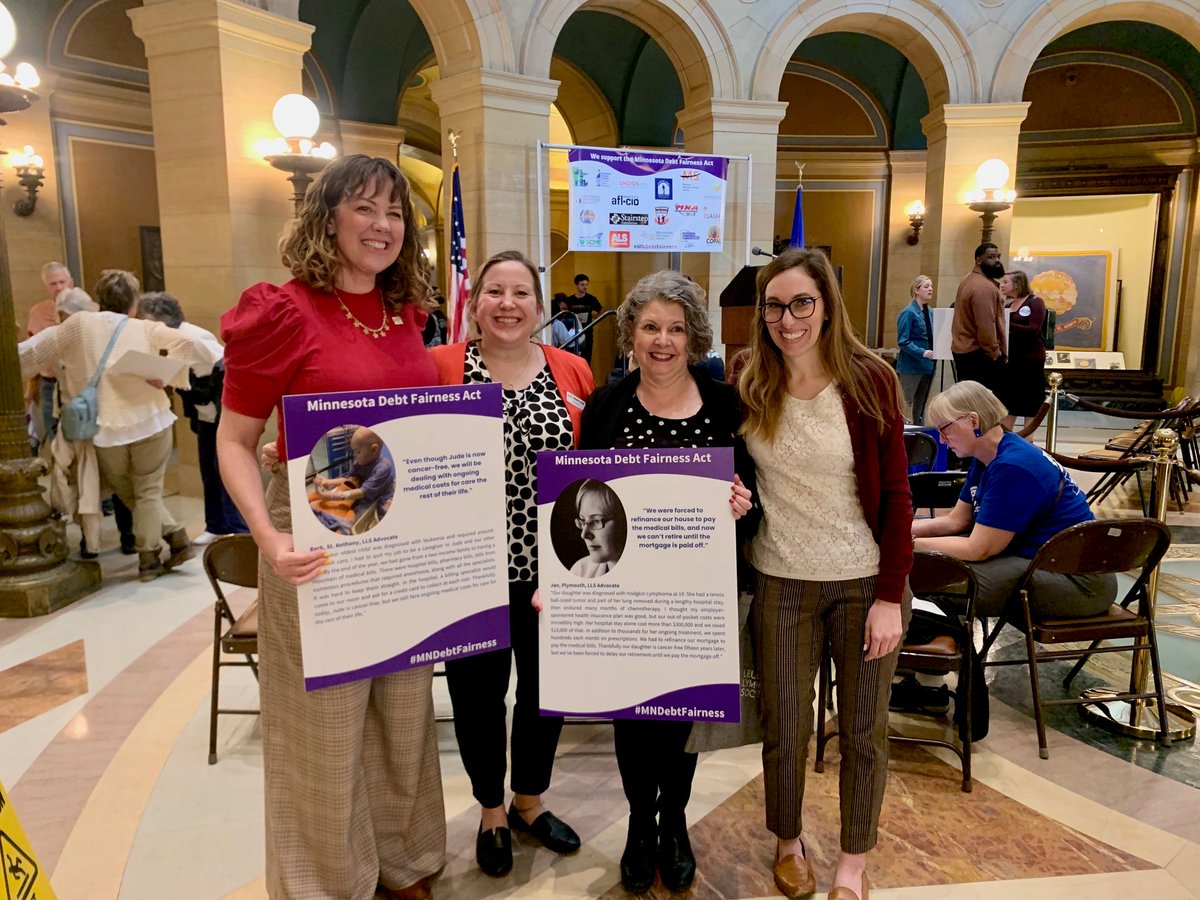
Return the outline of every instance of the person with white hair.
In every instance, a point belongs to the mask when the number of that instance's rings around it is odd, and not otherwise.
[[[54,367],[48,366],[36,373],[29,381],[26,397],[30,410],[34,436],[36,445],[48,444],[57,426],[56,405],[57,373]],[[33,306],[30,311],[27,325],[27,336],[31,337],[43,330],[58,325],[60,320],[56,308],[56,297],[63,291],[74,286],[73,278],[65,265],[55,260],[42,265],[41,276],[48,297]]]

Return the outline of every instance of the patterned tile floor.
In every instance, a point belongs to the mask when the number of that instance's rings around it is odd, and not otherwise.
[[[136,582],[134,561],[111,550],[101,557],[106,579],[102,591],[52,616],[36,620],[0,620],[0,776],[60,899],[263,899],[262,782],[258,719],[226,717],[220,724],[218,765],[207,765],[211,597],[197,561],[147,586]],[[1101,732],[1067,709],[1051,715],[1050,760],[1037,756],[1024,671],[991,669],[992,732],[975,747],[975,791],[963,795],[956,761],[950,754],[907,748],[894,752],[877,850],[870,861],[874,898],[1043,898],[1200,898],[1200,759],[1193,741],[1164,749]],[[575,826],[586,843],[578,855],[566,859],[518,841],[513,875],[494,881],[473,866],[473,839],[479,817],[448,726],[439,732],[448,825],[448,862],[434,895],[443,898],[623,896],[616,867],[625,839],[625,807],[607,726],[569,725],[564,732],[548,802]],[[757,746],[702,755],[688,817],[701,872],[690,894],[697,898],[776,897],[769,870],[771,842],[763,824],[761,763]],[[1200,502],[1199,492],[1183,511],[1170,514],[1177,542],[1162,580],[1160,631],[1175,698],[1194,704],[1200,689]],[[805,830],[822,891],[827,890],[837,849],[836,741],[825,773],[809,775]],[[1100,444],[1123,424],[1068,412],[1059,437],[1065,453]],[[239,669],[224,676],[223,701],[234,706],[257,702],[254,680]],[[176,510],[195,532],[200,530],[198,503],[171,498]],[[1120,663],[1090,668],[1081,678],[1094,683],[1121,677]],[[935,729],[936,722],[896,717],[895,728]],[[434,684],[438,712],[450,712],[441,679]],[[1132,513],[1133,498],[1115,498],[1110,512]]]

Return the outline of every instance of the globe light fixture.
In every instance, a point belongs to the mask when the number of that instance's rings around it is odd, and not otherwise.
[[[272,120],[280,136],[272,141],[265,159],[274,167],[289,174],[288,180],[292,183],[294,208],[298,217],[308,187],[313,181],[312,176],[321,170],[337,153],[333,145],[327,142],[316,144],[312,139],[320,128],[320,114],[314,103],[302,94],[290,93],[279,98],[272,109]]]
[[[976,189],[969,192],[965,201],[969,208],[980,213],[982,222],[981,241],[985,243],[991,241],[994,223],[998,213],[1010,209],[1017,196],[1015,190],[1004,188],[1010,174],[1009,166],[1001,159],[989,159],[980,165],[976,172]]]

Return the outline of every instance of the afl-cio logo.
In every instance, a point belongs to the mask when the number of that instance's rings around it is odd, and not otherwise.
[[[594,210],[590,209],[584,209],[580,211],[579,216],[580,221],[585,224],[592,224],[596,218],[596,214]]]
[[[719,225],[713,225],[708,228],[707,232],[706,243],[713,244],[721,243],[721,230]]]

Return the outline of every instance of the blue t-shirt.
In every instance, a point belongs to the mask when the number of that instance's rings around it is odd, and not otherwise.
[[[1071,526],[1094,518],[1083,493],[1059,464],[1043,451],[1016,434],[1006,432],[999,443],[996,457],[986,466],[977,460],[973,461],[959,499],[972,505],[975,523],[1015,533],[1005,553],[1031,558],[1051,537]],[[1058,497],[1060,483],[1064,488]]]

